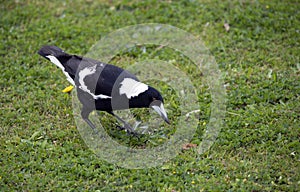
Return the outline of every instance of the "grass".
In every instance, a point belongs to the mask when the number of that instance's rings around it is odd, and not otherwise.
[[[1,93],[0,98],[0,191],[36,191],[41,190],[98,191],[299,191],[300,179],[300,130],[299,74],[300,66],[299,59],[300,25],[299,2],[295,0],[283,1],[276,0],[272,1],[253,0],[249,1],[166,1],[77,1],[44,1],[5,1],[1,3],[0,48],[2,72],[0,78]],[[199,156],[194,149],[181,151],[175,158],[158,167],[138,170],[119,167],[98,158],[85,144],[77,130],[72,113],[71,96],[60,91],[69,85],[59,70],[36,54],[37,50],[44,44],[55,44],[68,52],[83,55],[104,35],[123,27],[140,23],[164,23],[178,27],[202,38],[217,62],[224,78],[227,94],[227,109],[225,123],[216,141],[210,150]],[[175,60],[179,68],[187,72],[198,89],[201,113],[198,130],[190,143],[200,144],[205,125],[209,120],[209,95],[205,86],[201,88],[201,83],[188,60],[167,48],[145,54],[138,47],[128,52],[118,55],[112,61],[115,65],[126,66],[136,61],[150,58],[158,58],[166,61]],[[113,128],[108,130],[115,139],[131,146],[142,145],[137,141],[131,139],[123,132]],[[114,124],[109,116],[104,116],[103,121],[109,126]],[[158,137],[161,133],[172,134],[172,129],[168,132],[164,129],[154,134]],[[146,142],[152,139],[148,134],[141,137]],[[171,89],[165,88],[163,93],[173,95]],[[170,105],[176,109],[176,95]],[[230,30],[225,32],[224,23],[229,23]],[[174,121],[177,113],[172,111]]]

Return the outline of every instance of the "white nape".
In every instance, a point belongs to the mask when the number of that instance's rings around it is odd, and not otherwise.
[[[104,99],[111,98],[111,97],[106,95],[100,94],[101,95],[96,95],[89,90],[84,81],[84,79],[86,76],[94,74],[96,71],[96,65],[95,65],[91,67],[87,67],[80,71],[79,74],[79,81],[80,85],[79,88],[88,93],[95,99]],[[95,85],[94,85],[95,87],[97,86]]]
[[[74,81],[67,72],[66,72],[64,67],[56,57],[52,55],[47,55],[49,56],[45,56],[50,59],[50,61],[60,68],[66,76],[68,81],[74,86],[75,86],[75,82]]]
[[[128,99],[132,98],[133,97],[137,96],[142,93],[148,90],[148,85],[145,84],[137,81],[133,79],[129,78],[125,78],[121,83],[121,88],[120,86],[119,93],[121,94],[125,94]]]

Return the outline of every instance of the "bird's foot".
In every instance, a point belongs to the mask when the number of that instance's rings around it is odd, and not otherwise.
[[[120,130],[124,130],[126,129],[122,126],[118,125],[115,126]]]
[[[138,137],[139,136],[138,133],[137,133],[133,131],[131,132],[126,130],[127,135],[132,136]]]
[[[136,135],[138,135],[134,130],[129,124],[125,123],[124,126],[121,126],[117,125],[117,128],[121,130],[125,130],[128,135],[138,136]]]

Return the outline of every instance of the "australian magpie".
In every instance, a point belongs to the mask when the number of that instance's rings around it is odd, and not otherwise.
[[[45,45],[38,52],[38,54],[49,60],[62,70],[71,84],[76,87],[78,99],[82,104],[81,115],[82,117],[92,129],[96,131],[96,127],[88,118],[90,113],[94,110],[104,111],[114,116],[123,123],[126,131],[131,133],[134,131],[129,124],[114,113],[114,110],[119,110],[133,108],[145,108],[149,107],[154,109],[168,124],[169,122],[163,103],[164,103],[163,98],[158,90],[139,81],[137,77],[126,70],[113,65],[94,60],[92,59],[66,53],[61,49],[55,46],[51,46]]]

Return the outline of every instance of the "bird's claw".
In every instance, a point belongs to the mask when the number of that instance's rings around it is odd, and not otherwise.
[[[133,136],[137,137],[138,135],[139,134],[133,131],[127,131],[126,129],[127,135],[132,136]]]
[[[117,128],[121,130],[125,130],[128,135],[138,136],[138,135],[133,129],[130,125],[126,124],[124,124],[124,126],[117,125]]]
[[[118,125],[116,127],[120,130],[124,130],[126,129],[122,126]]]

